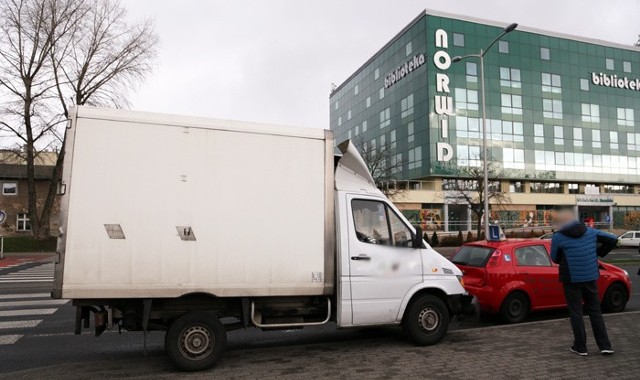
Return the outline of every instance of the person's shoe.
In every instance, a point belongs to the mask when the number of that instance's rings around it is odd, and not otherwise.
[[[575,348],[575,346],[572,346],[570,349],[570,351],[578,355],[582,356],[586,356],[589,354],[585,351],[580,351]]]
[[[614,354],[614,350],[612,349],[603,349],[599,352],[603,355],[610,355]]]

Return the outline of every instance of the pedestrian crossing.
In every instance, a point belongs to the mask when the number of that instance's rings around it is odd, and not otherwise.
[[[54,264],[52,261],[47,263],[41,264],[34,266],[30,266],[27,268],[4,274],[0,274],[0,284],[7,283],[17,283],[40,282],[53,282],[54,274]]]
[[[70,301],[66,300],[51,299],[49,293],[26,293],[24,294],[4,294],[0,295],[0,346],[15,344],[22,338],[43,322],[44,318],[53,314]]]

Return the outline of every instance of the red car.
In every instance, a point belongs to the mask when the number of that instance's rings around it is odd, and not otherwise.
[[[550,256],[551,240],[527,239],[511,239],[504,241],[482,241],[464,244],[451,259],[463,272],[464,285],[468,292],[477,297],[482,311],[491,314],[498,314],[505,322],[514,323],[523,321],[530,311],[565,308],[566,304],[562,285],[559,281],[558,265],[552,262]],[[631,283],[627,272],[613,265],[600,262],[600,276],[598,284],[602,309],[606,312],[620,312],[624,310],[631,294]]]

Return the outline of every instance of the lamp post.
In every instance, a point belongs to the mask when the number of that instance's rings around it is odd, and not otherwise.
[[[487,140],[486,110],[485,91],[484,62],[484,56],[491,47],[504,36],[517,28],[518,24],[516,23],[512,23],[503,29],[502,33],[495,38],[485,49],[481,49],[478,54],[471,54],[463,56],[457,56],[452,58],[452,62],[458,62],[468,58],[479,58],[480,62],[481,97],[482,101],[482,127],[483,131],[482,136],[483,166],[483,182],[484,224],[485,238],[489,239],[489,225],[490,221],[489,212],[488,179],[488,163]]]

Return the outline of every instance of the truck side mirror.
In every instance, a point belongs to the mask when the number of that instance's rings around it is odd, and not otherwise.
[[[416,248],[424,248],[423,239],[423,232],[421,226],[416,226],[415,229],[415,234],[413,237],[413,247]]]

